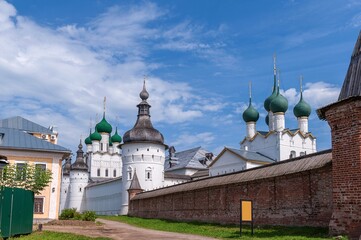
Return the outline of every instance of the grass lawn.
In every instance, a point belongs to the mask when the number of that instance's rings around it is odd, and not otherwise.
[[[41,231],[43,232],[35,232],[29,235],[14,238],[10,238],[10,239],[15,240],[46,240],[95,240],[110,240],[110,238],[100,238],[102,237],[94,238],[89,237],[73,234],[68,233],[64,233],[45,231]]]
[[[98,216],[101,218],[121,222],[140,227],[164,231],[192,234],[225,239],[236,239],[238,238],[246,240],[261,240],[269,239],[280,240],[304,240],[308,239],[312,240],[333,239],[328,237],[328,228],[303,227],[256,227],[254,230],[254,235],[252,238],[250,227],[245,226],[242,232],[242,237],[239,236],[239,227],[234,225],[223,226],[223,225],[194,222],[176,222],[167,220],[153,219],[145,219],[133,217],[121,216]],[[348,238],[340,238],[344,240]]]

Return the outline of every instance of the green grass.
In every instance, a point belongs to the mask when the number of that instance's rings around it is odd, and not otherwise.
[[[193,222],[178,222],[166,220],[154,219],[145,219],[133,217],[121,216],[100,216],[99,218],[121,222],[140,227],[164,231],[192,234],[224,239],[242,239],[246,240],[250,239],[255,240],[263,240],[267,239],[280,240],[310,240],[333,239],[328,237],[328,228],[304,227],[280,227],[282,226],[255,227],[253,238],[251,235],[251,230],[249,226],[244,226],[241,238],[239,234],[239,226],[231,225],[223,225]],[[341,239],[347,239],[346,237]]]
[[[29,235],[12,238],[9,239],[14,240],[62,240],[110,240],[110,238],[101,238],[103,237],[94,238],[73,234],[68,233],[64,233],[45,231],[41,231],[43,232],[35,232]]]

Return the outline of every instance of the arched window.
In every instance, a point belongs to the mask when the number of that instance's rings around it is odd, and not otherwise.
[[[113,172],[113,177],[116,177],[116,169],[114,169]]]
[[[99,178],[100,174],[100,168],[98,168],[97,171],[97,175]]]
[[[291,151],[290,154],[290,158],[295,158],[296,156],[296,152],[295,151]]]
[[[145,180],[151,181],[152,177],[152,171],[150,167],[147,167],[145,171]]]
[[[129,166],[127,170],[127,172],[128,180],[132,180],[132,168]]]
[[[306,152],[300,152],[300,156],[302,156],[306,155]]]
[[[105,172],[105,176],[108,177],[108,169],[106,169]]]

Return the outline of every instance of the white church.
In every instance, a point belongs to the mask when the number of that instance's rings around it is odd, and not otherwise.
[[[141,191],[148,191],[202,178],[215,176],[244,170],[316,152],[316,139],[308,130],[308,118],[312,110],[302,97],[302,87],[300,100],[293,110],[298,122],[298,127],[294,129],[285,128],[285,113],[288,109],[288,103],[286,98],[280,94],[277,76],[276,64],[274,62],[274,79],[273,92],[264,102],[265,109],[268,113],[266,122],[269,127],[268,131],[257,131],[256,123],[259,119],[259,112],[252,106],[251,95],[249,101],[249,105],[243,114],[243,118],[246,123],[246,137],[241,141],[239,149],[225,147],[220,154],[213,159],[213,154],[203,148],[198,147],[180,152],[176,152],[173,146],[169,148],[164,142],[164,137],[158,130],[153,127],[150,117],[150,106],[147,101],[149,94],[146,89],[145,82],[140,93],[141,102],[137,105],[138,109],[137,120],[133,128],[129,130],[121,137],[116,129],[112,136],[113,127],[106,121],[105,112],[102,119],[85,140],[86,150],[84,155],[82,143],[79,144],[75,162],[71,164],[71,158],[67,159],[63,167],[60,200],[60,210],[68,208],[75,208],[79,211],[92,210],[98,214],[109,215],[119,214],[126,215],[128,211],[129,194],[132,194],[132,190]],[[167,148],[170,152],[166,158]]]

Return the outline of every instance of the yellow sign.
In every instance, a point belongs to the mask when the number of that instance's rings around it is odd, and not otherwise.
[[[242,221],[252,221],[252,201],[243,201],[242,199],[242,205],[241,203],[242,211]]]

